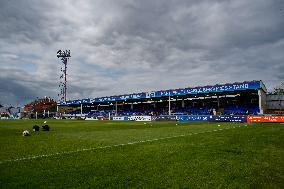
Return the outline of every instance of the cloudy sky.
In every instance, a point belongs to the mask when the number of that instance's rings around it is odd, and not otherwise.
[[[22,105],[38,97],[48,96],[57,99],[61,63],[55,53],[60,49],[71,49],[71,55],[68,68],[68,99],[108,96],[112,95],[155,90],[251,80],[263,80],[268,90],[284,81],[284,0],[121,0],[72,0],[68,1],[48,0],[1,0],[0,5],[0,104]]]

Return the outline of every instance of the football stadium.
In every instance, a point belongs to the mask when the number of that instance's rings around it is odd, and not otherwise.
[[[246,81],[232,83],[145,92],[95,98],[90,98],[55,102],[47,97],[26,105],[24,109],[30,112],[21,115],[33,115],[29,118],[0,120],[0,139],[1,143],[0,162],[0,188],[283,188],[284,162],[283,128],[284,118],[281,114],[282,102],[280,94],[269,94],[262,81]],[[46,111],[51,105],[54,110]],[[33,111],[36,111],[35,117]]]
[[[189,0],[177,1],[128,0],[124,1],[108,0],[70,0],[66,1],[50,0],[1,0],[0,8],[0,189],[54,189],[132,188],[145,189],[179,189],[284,189],[284,20],[284,0]]]

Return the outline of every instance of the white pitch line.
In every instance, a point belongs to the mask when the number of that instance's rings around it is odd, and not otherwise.
[[[226,129],[229,129],[236,128],[236,125],[235,127],[223,128],[225,129],[211,130],[205,131],[198,133],[193,133],[178,135],[160,138],[149,139],[147,140],[136,141],[125,143],[112,145],[95,147],[90,148],[86,148],[69,151],[66,151],[49,154],[38,155],[20,158],[7,160],[0,161],[0,164],[11,162],[15,162],[19,161],[36,159],[46,157],[57,156],[55,155],[71,154],[86,151],[90,151],[94,150],[110,148],[128,145],[132,145],[141,143],[152,142],[162,140],[171,139],[175,138],[182,137],[190,136],[199,134],[208,133],[219,131]],[[241,127],[240,125],[239,127]]]

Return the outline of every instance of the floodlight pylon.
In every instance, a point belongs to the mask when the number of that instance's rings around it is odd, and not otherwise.
[[[60,93],[58,94],[60,101],[64,101],[64,103],[67,99],[67,64],[68,60],[71,56],[71,54],[70,50],[64,50],[66,51],[60,50],[58,50],[57,53],[57,57],[60,58],[63,64],[63,69],[61,66],[61,72],[62,72],[60,76],[60,80],[59,87]]]

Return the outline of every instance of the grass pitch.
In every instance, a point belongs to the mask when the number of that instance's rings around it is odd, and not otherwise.
[[[240,123],[188,123],[160,122],[145,123],[141,122],[86,121],[64,120],[47,120],[51,129],[48,133],[43,131],[32,132],[32,124],[42,125],[44,120],[0,120],[0,188],[284,188],[284,124],[255,124],[251,125]],[[31,137],[23,137],[21,132],[27,128],[31,133]]]

